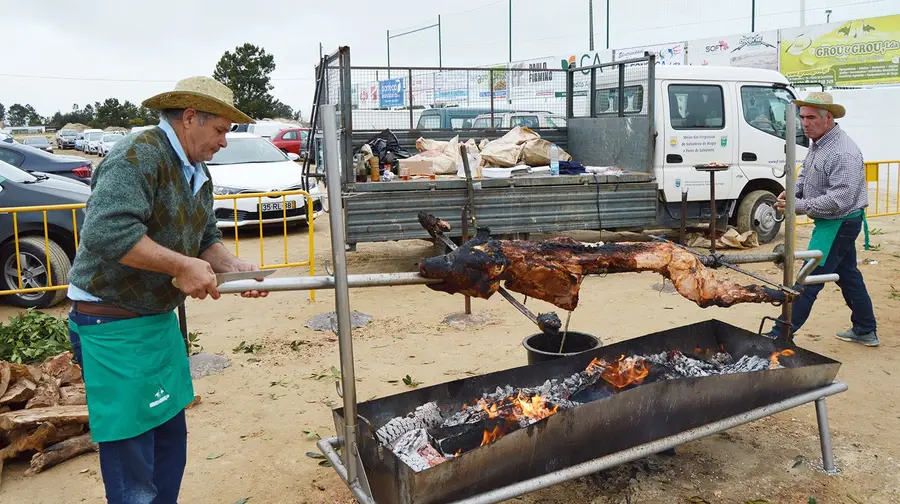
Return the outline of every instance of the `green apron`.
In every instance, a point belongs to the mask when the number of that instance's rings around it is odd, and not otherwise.
[[[174,312],[81,326],[69,321],[69,327],[80,336],[90,429],[93,442],[107,442],[128,439],[144,433],[168,421],[185,408],[194,398],[189,362],[176,316]]]
[[[863,221],[865,236],[865,249],[869,251],[869,236],[867,223],[865,214],[863,210],[858,210],[843,218],[835,219],[813,219],[814,223],[814,227],[807,250],[820,250],[823,254],[820,264],[824,264],[827,259],[828,255],[843,221],[848,219],[855,218],[861,215]]]

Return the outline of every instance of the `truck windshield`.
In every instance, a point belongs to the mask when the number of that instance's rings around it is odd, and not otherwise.
[[[784,140],[786,129],[786,119],[785,112],[794,97],[788,89],[759,86],[741,86],[742,111],[744,120],[751,126],[756,129]],[[805,137],[802,132],[798,111],[797,124],[797,143],[805,146]]]

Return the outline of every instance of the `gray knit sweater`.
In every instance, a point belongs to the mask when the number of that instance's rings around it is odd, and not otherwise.
[[[70,283],[111,304],[145,315],[157,314],[173,310],[186,298],[171,282],[171,276],[130,267],[118,262],[145,234],[160,245],[187,256],[197,257],[221,238],[212,209],[213,198],[211,181],[207,181],[195,196],[183,173],[180,160],[162,130],[155,128],[121,139],[94,172],[92,183],[92,193],[88,200],[77,253],[70,275]],[[209,170],[203,165],[204,171],[209,178]]]

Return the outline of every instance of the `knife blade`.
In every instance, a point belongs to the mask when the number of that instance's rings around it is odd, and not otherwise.
[[[219,286],[226,282],[241,280],[246,280],[250,279],[263,278],[269,276],[277,270],[271,269],[267,270],[261,270],[237,272],[220,273],[215,275],[216,279],[216,285]],[[176,288],[180,288],[176,278],[172,278],[172,283]]]

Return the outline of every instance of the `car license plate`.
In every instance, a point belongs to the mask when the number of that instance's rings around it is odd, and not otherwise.
[[[260,208],[262,212],[283,211],[285,207],[283,201],[279,201],[275,202],[268,202],[260,204]],[[296,209],[296,201],[287,201],[287,209],[289,210]]]

